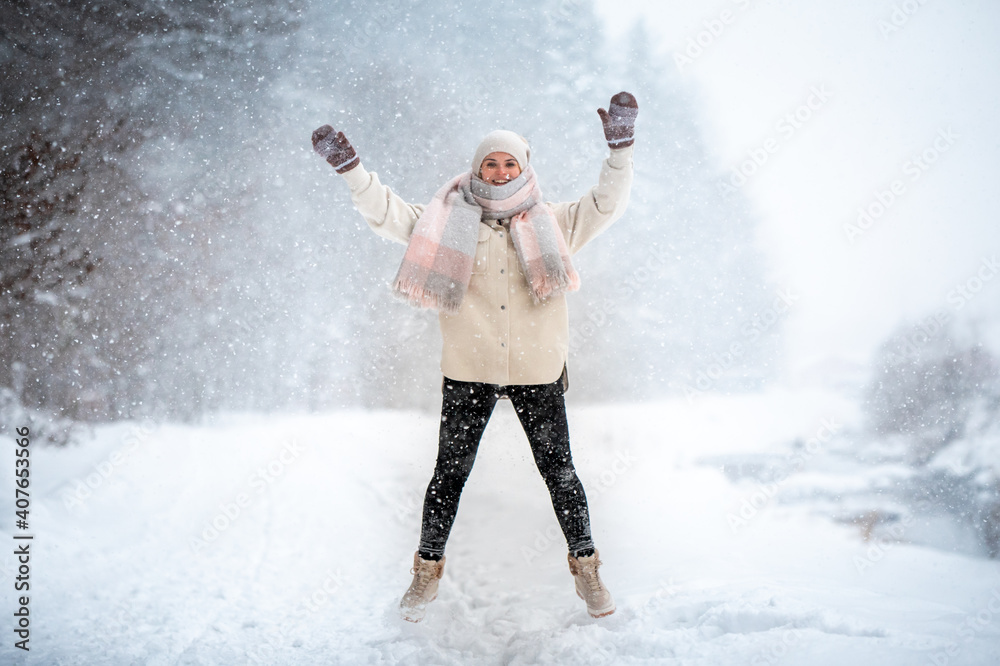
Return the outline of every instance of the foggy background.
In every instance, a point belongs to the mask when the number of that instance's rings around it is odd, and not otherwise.
[[[986,1],[932,2],[927,0],[845,1],[832,6],[817,2],[729,0],[694,4],[667,0],[658,4],[624,0],[596,4],[615,38],[626,38],[628,27],[639,17],[649,29],[660,61],[672,63],[684,83],[697,89],[697,110],[714,166],[728,174],[738,170],[768,138],[777,137],[778,148],[741,188],[760,220],[753,234],[767,261],[768,275],[785,280],[803,296],[786,320],[781,374],[791,381],[814,382],[833,369],[863,376],[875,350],[901,323],[914,324],[942,311],[957,328],[975,326],[974,338],[998,347],[998,282],[987,281],[968,299],[955,289],[975,279],[982,263],[1000,251],[1000,191],[995,187],[1000,130],[993,116],[1000,105],[1000,44],[992,37],[1000,23],[1000,5]],[[848,235],[844,225],[857,224],[859,208],[870,208],[895,180],[903,182],[903,193],[861,234]],[[813,87],[823,87],[830,96],[789,138],[775,127],[806,102]],[[934,143],[941,132],[953,135],[951,145],[935,157]],[[730,21],[719,26],[721,13],[729,12]]]
[[[0,57],[11,76],[4,78],[3,364],[0,379],[12,402],[74,419],[103,420],[152,415],[186,419],[221,410],[325,409],[343,406],[431,406],[437,398],[439,343],[435,316],[394,302],[387,287],[403,251],[373,235],[350,204],[346,185],[310,148],[311,129],[328,122],[347,133],[365,164],[408,201],[426,202],[444,180],[467,168],[471,153],[484,133],[501,126],[528,136],[547,199],[576,199],[594,184],[606,149],[596,109],[621,89],[633,91],[642,105],[635,189],[627,216],[577,259],[586,286],[573,299],[572,348],[575,394],[582,400],[637,400],[683,390],[701,380],[699,390],[755,388],[774,376],[780,328],[772,307],[782,285],[770,282],[754,234],[760,220],[741,192],[720,189],[722,177],[706,145],[692,88],[681,81],[672,63],[653,56],[648,35],[637,26],[620,45],[609,45],[603,23],[587,3],[552,2],[539,8],[443,3],[395,2],[200,3],[118,2],[18,6],[5,25]],[[751,341],[722,377],[706,377],[713,358],[744,337]]]
[[[444,180],[464,170],[480,136],[499,127],[527,136],[544,193],[552,201],[576,199],[595,182],[606,147],[595,110],[621,89],[639,100],[633,195],[627,214],[576,259],[585,286],[571,298],[571,403],[636,402],[756,391],[777,386],[834,388],[856,400],[866,425],[858,440],[859,460],[902,460],[915,471],[912,489],[948,488],[948,504],[978,527],[991,553],[997,552],[1000,285],[996,122],[999,7],[989,2],[792,3],[737,0],[705,4],[565,1],[519,4],[235,0],[215,3],[114,0],[95,2],[4,2],[1,44],[0,402],[3,426],[29,419],[54,442],[72,439],[73,424],[144,418],[193,421],[222,412],[318,411],[347,407],[437,407],[440,341],[434,314],[411,309],[391,298],[388,286],[404,250],[373,235],[350,204],[347,186],[310,148],[310,132],[325,122],[345,131],[367,166],[410,202],[426,202]]]

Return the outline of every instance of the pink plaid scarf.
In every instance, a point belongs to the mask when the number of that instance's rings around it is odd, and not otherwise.
[[[416,223],[401,265],[394,281],[394,291],[414,305],[454,313],[459,310],[469,283],[478,242],[480,220],[510,219],[510,231],[520,265],[526,277],[534,301],[538,303],[557,293],[579,289],[579,277],[572,265],[563,234],[550,208],[543,203],[533,170],[530,165],[515,179],[501,186],[490,185],[468,172],[449,181],[437,192]]]

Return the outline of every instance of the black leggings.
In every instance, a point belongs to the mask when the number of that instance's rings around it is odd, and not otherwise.
[[[562,382],[557,381],[551,384],[499,386],[490,384],[456,381],[445,378],[442,390],[443,396],[438,453],[435,470],[425,495],[419,553],[425,559],[441,559],[455,518],[462,490],[473,466],[482,435],[498,400],[505,396],[511,400],[529,442],[536,465],[547,486],[555,512],[571,553],[588,555],[593,549],[587,500],[572,461]]]

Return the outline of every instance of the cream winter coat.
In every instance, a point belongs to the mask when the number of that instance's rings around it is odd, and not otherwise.
[[[565,296],[560,294],[538,304],[533,302],[507,227],[509,220],[493,221],[483,220],[480,224],[479,242],[468,290],[458,313],[439,315],[443,343],[441,372],[450,379],[505,385],[550,383],[558,379],[568,359],[568,314]],[[633,175],[631,146],[610,151],[609,157],[603,162],[598,184],[576,202],[549,204],[564,235],[571,254],[575,253],[621,216],[627,206]],[[373,230],[385,238],[405,244],[425,206],[407,203],[380,182],[376,174],[360,165],[342,175],[349,185],[353,203]]]

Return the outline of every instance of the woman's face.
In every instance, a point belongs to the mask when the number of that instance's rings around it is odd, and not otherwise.
[[[510,154],[503,152],[494,152],[487,155],[484,159],[481,165],[479,176],[483,180],[494,185],[502,185],[519,176],[521,172],[521,168],[515,158]]]

